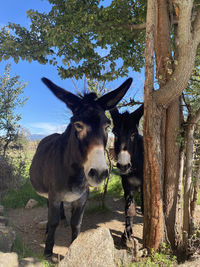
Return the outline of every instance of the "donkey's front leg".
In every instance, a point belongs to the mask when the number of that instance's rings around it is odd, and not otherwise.
[[[46,257],[50,257],[52,255],[53,251],[54,241],[54,237],[56,229],[59,223],[60,213],[60,201],[54,200],[49,199],[48,212],[48,227],[47,238],[46,238],[44,254]]]
[[[80,232],[82,221],[83,216],[86,202],[88,198],[89,194],[89,188],[81,197],[81,198],[76,201],[75,200],[72,204],[72,213],[71,220],[72,238],[72,242],[76,239]]]
[[[60,218],[66,228],[69,224],[69,221],[67,219],[65,213],[63,200],[60,204]]]
[[[133,192],[132,191],[125,195],[125,230],[122,236],[122,241],[126,242],[127,239],[131,239],[130,238],[132,234],[133,217],[134,217],[136,213],[135,210],[135,204],[133,196]]]

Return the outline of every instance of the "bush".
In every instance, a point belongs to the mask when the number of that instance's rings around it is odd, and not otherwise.
[[[0,188],[1,192],[4,192],[8,190],[9,188],[14,187],[14,188],[16,187],[18,183],[18,179],[17,179],[14,166],[11,161],[7,158],[3,156],[0,156]]]
[[[33,188],[29,180],[27,180],[27,182],[16,190],[17,189],[11,190],[9,190],[5,196],[4,196],[0,202],[1,202],[1,204],[7,208],[16,208],[25,207],[26,204],[31,197],[37,201],[38,201],[38,206],[45,205],[46,205],[46,199],[38,195]]]
[[[27,159],[24,150],[20,150],[10,149],[6,156],[0,156],[0,197],[3,197],[8,191],[17,190],[23,185],[25,184],[29,176],[29,169],[31,161],[31,159]]]
[[[115,197],[123,198],[124,194],[123,188],[122,186],[121,177],[119,176],[116,168],[114,168],[111,173],[110,176],[107,191],[107,195],[109,195]],[[93,188],[91,189],[90,198],[97,199],[101,199],[104,189],[104,184],[103,184],[98,188]],[[134,192],[134,199],[137,204],[137,205],[141,205],[141,198],[140,193],[136,192]]]

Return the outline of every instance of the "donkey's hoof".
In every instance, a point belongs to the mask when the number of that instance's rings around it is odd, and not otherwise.
[[[48,249],[45,248],[44,252],[44,256],[47,260],[51,260],[52,254],[53,256],[52,250]]]
[[[45,252],[44,254],[44,258],[49,261],[51,261],[52,253],[46,254]]]
[[[129,237],[128,238],[127,234],[123,233],[121,237],[121,245],[126,248],[129,248],[133,246],[133,241],[131,236]]]
[[[60,263],[59,262],[57,253],[55,256],[54,253],[51,257],[51,262],[54,264]]]
[[[127,246],[126,242],[127,244],[127,237],[125,233],[123,233],[121,237],[121,245],[122,247],[126,247]]]

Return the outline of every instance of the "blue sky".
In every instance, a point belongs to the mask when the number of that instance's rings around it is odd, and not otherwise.
[[[16,74],[20,76],[20,80],[29,83],[24,90],[24,96],[29,98],[26,104],[18,111],[23,115],[19,124],[26,128],[33,134],[42,134],[47,135],[56,132],[62,132],[66,127],[69,121],[71,114],[69,110],[65,106],[65,104],[58,100],[47,88],[41,81],[42,77],[50,78],[53,82],[66,89],[74,93],[75,93],[75,88],[71,79],[62,80],[58,75],[56,66],[46,65],[42,65],[33,61],[29,63],[25,61],[20,61],[16,65],[12,59],[0,62],[0,75],[3,75],[4,70],[6,63],[11,63],[11,74]],[[13,22],[29,28],[30,20],[27,18],[26,11],[30,9],[38,10],[40,12],[48,12],[50,9],[50,3],[46,0],[7,0],[1,2],[0,17],[0,27],[8,24],[8,22]],[[131,97],[135,94],[137,99],[141,98],[143,91],[144,77],[144,73],[130,73],[130,76],[134,79],[131,88],[127,94],[127,97]],[[106,84],[106,87],[115,89],[126,79],[125,77]],[[80,91],[84,88],[84,80],[74,80]],[[105,4],[108,1],[104,1]]]

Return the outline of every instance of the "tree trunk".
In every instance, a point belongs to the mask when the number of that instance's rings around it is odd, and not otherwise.
[[[184,204],[183,225],[183,231],[187,232],[189,236],[192,232],[192,222],[190,206],[192,199],[191,200],[192,194],[192,185],[193,165],[193,157],[194,137],[194,132],[197,124],[200,119],[200,108],[196,113],[196,114],[192,116],[193,115],[189,114],[187,122],[186,133],[186,171],[184,187]]]
[[[165,160],[164,181],[164,209],[165,219],[167,231],[167,236],[173,250],[177,249],[177,247],[180,243],[181,232],[180,226],[181,219],[176,212],[181,210],[181,206],[178,207],[178,195],[179,182],[182,182],[179,178],[180,172],[180,150],[177,138],[180,128],[180,97],[168,107],[167,111],[166,134]]]
[[[180,207],[180,186],[178,183],[180,180],[180,175],[179,160],[180,162],[179,148],[176,143],[176,139],[177,131],[180,125],[180,103],[179,98],[189,79],[194,63],[197,47],[200,40],[199,36],[200,32],[200,20],[198,16],[193,24],[193,29],[191,26],[191,16],[193,1],[184,1],[174,0],[173,2],[177,7],[179,18],[177,32],[177,44],[178,56],[176,65],[173,72],[171,63],[170,42],[169,21],[166,0],[148,0],[147,5],[146,34],[145,65],[144,107],[144,226],[143,235],[144,245],[149,252],[157,250],[164,239],[164,228],[167,232],[173,248],[178,244],[179,232],[177,211]],[[154,91],[154,40],[155,42],[155,49],[157,72],[160,88]],[[167,223],[165,229],[165,218]],[[163,198],[165,206],[163,208]],[[191,28],[194,30],[191,34]],[[164,218],[164,209],[166,217]],[[164,120],[161,119],[164,115]]]
[[[200,159],[198,162],[198,165],[199,163],[198,168],[195,176],[193,190],[193,195],[192,200],[190,206],[191,214],[191,218],[192,222],[194,221],[194,217],[195,211],[197,205],[198,197],[199,188],[200,172]]]
[[[169,240],[172,247],[175,248],[175,244],[179,238],[176,235],[177,231],[175,222],[176,218],[177,194],[179,171],[179,163],[180,159],[179,154],[179,147],[177,144],[177,135],[180,128],[180,101],[178,97],[167,109],[162,120],[162,140],[162,147],[161,145],[162,153],[162,164],[164,172],[163,177],[163,197],[164,209],[166,228],[166,239]],[[170,42],[170,26],[168,5],[167,1],[161,0],[157,0],[156,11],[156,19],[155,42],[155,49],[157,72],[157,76],[159,83],[160,87],[164,86],[169,80],[173,70],[172,57]]]
[[[192,170],[193,158],[193,154],[194,132],[195,128],[194,125],[189,123],[187,126],[186,135],[186,174],[184,184],[184,206],[183,225],[183,231],[186,231],[189,235],[190,231],[190,201],[192,185]]]
[[[7,140],[3,147],[3,155],[5,158],[7,150],[9,143]]]
[[[160,134],[161,124],[162,110],[158,108],[152,98],[154,75],[154,62],[153,58],[154,46],[155,14],[156,1],[152,0],[148,1],[147,14],[146,42],[145,57],[145,77],[144,100],[144,174],[144,227],[143,231],[144,247],[146,247],[151,254],[153,248],[156,251],[163,240],[164,227],[163,218],[162,187],[161,183],[162,167],[161,153],[160,149],[161,145]]]

